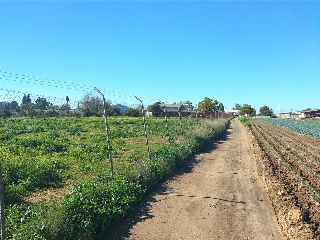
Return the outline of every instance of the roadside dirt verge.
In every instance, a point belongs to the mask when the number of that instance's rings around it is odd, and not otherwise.
[[[224,137],[218,142],[213,144],[207,152],[197,155],[195,159],[190,160],[190,166],[186,166],[183,172],[168,180],[146,198],[134,211],[106,236],[106,239],[128,239],[132,240],[161,239],[275,239],[284,239],[274,213],[272,205],[267,194],[267,189],[263,177],[257,172],[262,169],[253,152],[251,137],[236,118],[231,124]]]

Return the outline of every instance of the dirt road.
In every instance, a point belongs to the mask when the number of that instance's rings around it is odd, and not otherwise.
[[[160,239],[259,239],[283,239],[264,186],[258,174],[258,169],[255,157],[251,147],[251,140],[245,129],[237,120],[233,120],[224,138],[217,143],[213,144],[208,152],[199,155],[193,160],[197,163],[186,172],[182,173],[167,181],[155,192],[146,198],[139,208],[108,236],[108,239],[129,239],[133,240]]]

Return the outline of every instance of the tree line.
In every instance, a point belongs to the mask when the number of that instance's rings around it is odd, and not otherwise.
[[[14,116],[41,117],[47,117],[70,116],[80,117],[99,116],[103,115],[104,108],[102,99],[98,96],[90,94],[85,94],[75,109],[71,109],[69,102],[70,102],[70,98],[67,95],[64,103],[60,105],[55,105],[49,101],[44,97],[38,97],[33,103],[30,94],[26,94],[22,97],[20,105],[17,101],[5,102],[0,102],[0,117],[4,118]],[[191,101],[186,101],[178,103],[183,107],[184,110],[201,112],[208,114],[214,112],[221,112],[225,111],[223,103],[208,97],[206,97],[195,106],[194,106]],[[111,103],[111,101],[106,101],[106,109],[108,116],[128,116],[137,117],[142,115],[140,107],[135,108]],[[257,111],[248,104],[239,105],[237,102],[233,108],[235,110],[239,110],[239,115],[255,116]],[[152,113],[153,116],[161,116],[163,111],[160,106],[162,102],[156,102],[147,107],[147,111]],[[267,105],[260,108],[259,115],[274,117],[273,111]],[[119,106],[123,107],[121,110]],[[181,109],[177,109],[179,112]]]
[[[238,114],[242,116],[256,116],[257,114],[255,109],[249,104],[243,104],[243,105],[236,103],[234,107],[233,106],[233,110],[238,110],[239,112]],[[259,109],[259,111],[258,115],[263,116],[275,117],[275,114],[274,114],[272,109],[265,105]]]

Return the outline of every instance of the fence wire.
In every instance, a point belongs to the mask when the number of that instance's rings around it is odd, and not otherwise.
[[[9,89],[0,88],[0,104],[1,102],[0,107],[10,103],[14,101],[15,102],[16,102],[20,105],[22,102],[23,97],[29,95],[32,103],[35,103],[38,98],[43,98],[50,102],[53,106],[60,107],[65,104],[66,104],[66,98],[62,98],[44,95],[35,94],[27,92],[23,92]],[[73,109],[77,107],[79,103],[79,101],[73,101],[71,100],[67,103],[69,104],[71,109]]]
[[[42,86],[51,89],[55,88],[62,89],[67,93],[69,89],[78,93],[82,92],[84,96],[87,93],[94,94],[93,89],[95,87],[99,87],[100,90],[107,96],[107,100],[113,104],[119,104],[126,105],[131,107],[137,104],[133,104],[135,97],[134,93],[131,95],[108,89],[101,88],[100,86],[96,86],[85,84],[75,83],[46,78],[20,74],[0,70],[0,82],[3,81],[13,83],[14,87],[13,88],[3,87],[0,90],[0,101],[15,101],[20,102],[24,94],[29,94],[33,101],[39,97],[44,97],[54,104],[59,105],[63,104],[66,99],[57,97],[45,95],[41,95],[30,91],[22,92],[17,90],[17,87],[22,84],[27,85],[33,85]],[[154,99],[142,96],[140,96],[143,102],[150,104],[158,101],[158,99]],[[72,99],[74,96],[68,96],[74,101],[70,102],[70,103],[73,108],[75,108],[80,100],[81,99]],[[121,99],[121,101],[115,100],[116,99]]]

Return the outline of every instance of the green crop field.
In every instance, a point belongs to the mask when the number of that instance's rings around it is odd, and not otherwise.
[[[147,129],[151,154],[149,160],[146,148],[142,118],[118,117],[110,117],[109,122],[111,150],[114,166],[114,180],[111,179],[107,142],[104,121],[103,117],[92,117],[90,118],[54,118],[32,119],[28,118],[6,119],[0,119],[0,146],[1,154],[0,158],[3,171],[3,179],[5,190],[5,203],[6,227],[8,238],[17,239],[78,239],[99,238],[124,215],[128,213],[147,191],[185,162],[187,157],[197,151],[224,132],[228,123],[226,120],[213,120],[182,119],[183,135],[181,131],[179,118],[168,118],[169,144],[166,135],[165,122],[163,118],[147,118]]]
[[[262,121],[268,122],[288,129],[298,133],[310,136],[315,138],[320,139],[320,120],[302,120],[284,119],[267,118],[263,119],[259,119]]]

